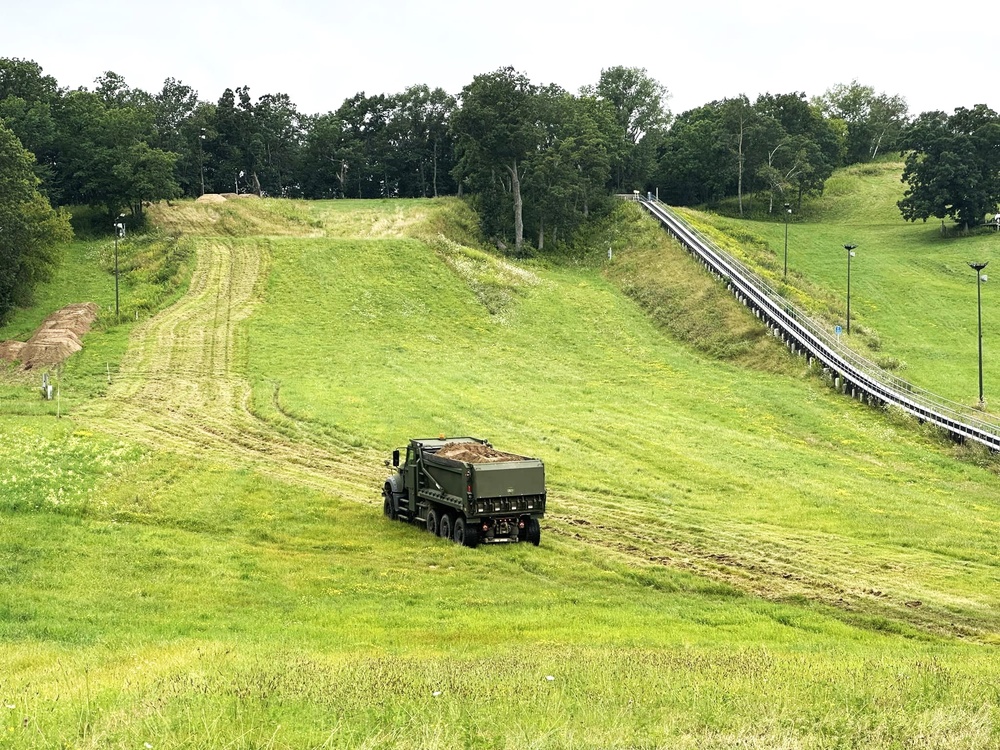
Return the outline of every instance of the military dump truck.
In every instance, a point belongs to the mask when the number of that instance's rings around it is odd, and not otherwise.
[[[470,547],[483,543],[528,541],[537,546],[540,541],[540,519],[544,514],[546,500],[544,466],[541,460],[497,451],[488,441],[470,437],[414,439],[409,442],[404,461],[400,462],[400,449],[393,451],[391,465],[398,470],[385,481],[383,490],[385,515],[390,518],[424,525],[429,532]]]

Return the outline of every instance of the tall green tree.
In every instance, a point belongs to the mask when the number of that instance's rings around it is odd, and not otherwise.
[[[297,193],[296,180],[296,171],[300,157],[303,139],[303,119],[287,94],[264,94],[259,98],[253,109],[254,132],[251,141],[251,150],[260,175],[260,183],[264,192],[277,196],[289,196]]]
[[[244,86],[234,89],[226,88],[216,104],[214,130],[217,136],[206,143],[210,152],[208,160],[214,167],[213,174],[212,192],[259,192],[259,179],[256,173],[257,165],[251,143],[254,135],[253,106],[248,87]]]
[[[346,194],[350,197],[365,198],[398,197],[398,164],[402,157],[395,145],[390,124],[395,106],[392,97],[382,94],[371,96],[359,92],[344,102],[334,115],[342,125],[343,147],[341,151],[347,182]]]
[[[781,95],[763,94],[755,101],[754,108],[762,123],[769,120],[779,126],[769,128],[771,138],[767,143],[767,162],[756,168],[770,194],[769,212],[773,211],[775,199],[801,201],[804,193],[821,191],[825,182],[832,174],[840,159],[842,149],[836,128],[822,114],[817,107],[809,104],[804,93],[795,92]]]
[[[848,84],[839,84],[829,89],[821,96],[814,100],[826,117],[842,121],[846,126],[846,137],[844,147],[846,164],[869,162],[880,154],[897,150],[899,137],[908,120],[908,105],[902,96],[876,92],[873,87],[862,85],[855,80]]]
[[[449,132],[449,120],[457,105],[456,99],[439,88],[431,90],[426,84],[410,87],[391,98],[393,105],[388,126],[390,132],[389,139],[399,155],[394,164],[398,173],[395,178],[399,193],[402,197],[436,197],[442,192],[452,192],[454,184],[449,174],[454,165],[454,148]]]
[[[728,146],[734,162],[737,180],[737,196],[740,217],[744,214],[744,185],[748,175],[752,175],[756,171],[753,157],[755,151],[760,154],[760,148],[754,148],[760,140],[756,136],[761,127],[757,113],[745,94],[735,98],[723,100],[721,108],[724,141]]]
[[[597,85],[582,88],[581,93],[608,103],[621,130],[622,140],[621,147],[613,152],[613,188],[618,191],[646,187],[655,171],[658,152],[671,118],[667,103],[669,96],[667,88],[650,76],[645,68],[616,66],[602,70]]]
[[[539,147],[530,157],[526,166],[526,224],[538,236],[537,249],[544,250],[546,233],[556,243],[560,237],[568,239],[575,230],[603,200],[607,195],[606,185],[611,167],[611,154],[618,132],[611,108],[593,97],[575,97],[557,86],[539,88],[539,119],[544,135]]]
[[[680,115],[664,138],[658,175],[661,190],[667,199],[682,204],[713,202],[735,195],[740,214],[745,213],[745,201],[763,193],[771,212],[778,201],[800,201],[805,193],[820,192],[840,158],[842,144],[837,127],[799,92],[787,94],[763,94],[752,104],[746,95],[711,103]]]
[[[148,106],[152,99],[148,95],[123,92],[119,78],[105,76],[102,94],[83,89],[70,92],[62,99],[57,113],[59,161],[57,168],[64,185],[64,201],[104,207],[112,217],[127,207],[135,215],[141,215],[144,202],[176,197],[182,193],[175,174],[176,154],[149,146],[155,139],[153,110]]]
[[[544,133],[539,121],[539,100],[537,87],[523,74],[507,66],[491,73],[476,76],[461,92],[461,107],[452,117],[452,126],[456,139],[457,164],[456,175],[459,180],[470,180],[482,187],[487,183],[493,191],[499,186],[510,196],[513,219],[514,253],[523,253],[524,237],[522,182],[529,159],[543,141]]]
[[[32,61],[0,57],[0,121],[13,131],[24,147],[35,155],[36,162],[35,171],[42,180],[41,189],[53,199],[58,199],[62,191],[54,170],[58,157],[56,145],[57,127],[54,112],[62,95],[62,91],[53,77],[43,74],[41,66]]]
[[[303,160],[310,168],[302,170],[301,179],[304,192],[309,198],[342,198],[347,196],[349,170],[355,159],[354,145],[347,130],[346,124],[334,113],[328,113],[310,119],[306,127]]]
[[[1000,116],[986,105],[980,104],[971,109],[959,108],[950,117],[942,112],[924,112],[902,132],[900,143],[906,156],[902,180],[908,185],[903,199],[897,203],[904,218],[910,221],[949,217],[967,228],[982,223],[986,214],[995,212],[1000,201]]]
[[[167,78],[159,92],[153,96],[150,105],[153,115],[153,136],[148,145],[162,151],[177,154],[176,178],[185,195],[196,196],[201,195],[201,169],[203,162],[203,143],[199,140],[200,130],[190,126],[201,104],[194,89],[173,78]]]
[[[16,306],[28,304],[36,284],[49,279],[59,260],[59,243],[70,240],[72,233],[67,214],[53,210],[47,199],[38,192],[39,181],[33,170],[34,158],[23,146],[11,130],[0,123],[0,323],[4,320]]]
[[[737,169],[730,155],[729,138],[724,125],[724,102],[712,102],[679,115],[664,138],[656,180],[663,198],[671,203],[682,205],[712,203],[737,192]]]

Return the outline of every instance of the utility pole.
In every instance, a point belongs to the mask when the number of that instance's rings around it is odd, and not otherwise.
[[[847,251],[847,309],[846,332],[849,336],[850,332],[850,294],[851,272],[851,258],[855,256],[854,250],[857,246],[853,244],[846,244],[842,247]]]
[[[791,211],[791,207],[789,203],[784,203],[785,215],[784,251],[784,280],[787,281],[788,253],[788,224]]]
[[[983,378],[983,359],[982,336],[981,293],[981,282],[986,280],[986,276],[982,272],[988,264],[988,262],[974,263],[970,262],[967,264],[977,272],[977,306],[978,328],[978,350],[979,372],[979,407],[984,410],[985,406]]]
[[[205,178],[204,171],[203,148],[203,143],[206,138],[206,129],[201,127],[199,137],[199,158],[201,178],[201,196],[205,195]]]
[[[114,265],[115,287],[115,300],[116,322],[119,317],[119,278],[118,247],[119,239],[124,238],[125,234],[124,214],[120,214],[114,225]]]

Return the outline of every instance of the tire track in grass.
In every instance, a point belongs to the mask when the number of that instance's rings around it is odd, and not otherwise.
[[[257,470],[269,476],[368,504],[379,504],[378,488],[384,479],[381,453],[357,449],[283,413],[276,402],[276,415],[265,422],[251,411],[252,386],[239,367],[240,326],[260,302],[270,254],[267,239],[214,237],[200,241],[196,268],[185,297],[136,328],[119,373],[105,397],[78,411],[82,423],[159,448]],[[780,529],[731,525],[717,527],[694,511],[658,513],[651,499],[636,505],[634,499],[604,495],[597,491],[552,486],[546,529],[558,537],[614,557],[638,570],[658,566],[684,570],[770,600],[804,598],[847,611],[892,618],[909,625],[941,633],[981,636],[991,632],[984,600],[951,602],[944,591],[920,590],[902,571],[887,574],[878,557],[868,562],[838,539],[803,531],[793,540]],[[902,612],[907,598],[922,599],[921,609]],[[916,556],[910,565],[928,562]]]
[[[638,571],[661,567],[686,571],[769,601],[811,602],[838,610],[874,628],[893,629],[885,624],[887,618],[903,626],[947,636],[996,642],[995,597],[989,589],[978,593],[951,591],[912,572],[949,569],[949,561],[933,550],[913,548],[895,552],[888,559],[877,545],[804,527],[790,533],[788,528],[763,521],[748,522],[726,519],[690,507],[658,505],[656,499],[611,496],[584,489],[550,486],[550,505],[545,524],[548,533],[598,550]],[[995,568],[986,562],[966,562],[962,570],[989,581]]]
[[[299,425],[281,432],[251,413],[252,386],[237,367],[240,324],[249,317],[260,300],[269,254],[267,240],[214,238],[200,243],[197,263],[187,294],[178,302],[136,328],[117,377],[104,398],[79,410],[80,420],[102,430],[185,455],[200,455],[231,464],[258,469],[267,475],[322,490],[350,494],[353,498],[366,497],[373,504],[382,478],[373,467],[379,466],[379,456],[342,445],[324,446],[318,438]]]

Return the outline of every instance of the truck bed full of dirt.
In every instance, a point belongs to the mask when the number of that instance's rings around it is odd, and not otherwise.
[[[434,455],[438,457],[471,463],[484,463],[518,461],[526,460],[525,457],[503,452],[479,443],[447,443],[438,450]]]

